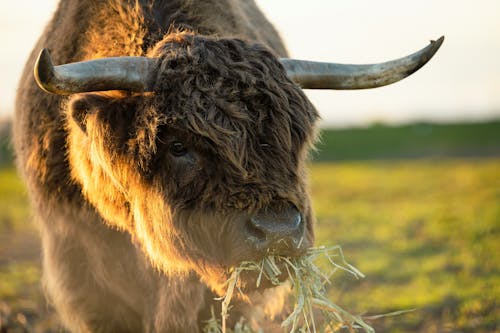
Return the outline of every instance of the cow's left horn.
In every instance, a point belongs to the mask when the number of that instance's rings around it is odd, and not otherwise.
[[[430,45],[415,53],[405,57],[395,60],[378,64],[358,65],[315,62],[283,58],[280,60],[286,70],[288,76],[303,88],[308,89],[327,89],[346,90],[374,88],[384,86],[398,81],[410,75],[422,67],[430,60],[440,47],[444,40],[444,36],[435,41],[431,41]]]
[[[66,64],[54,67],[49,52],[47,49],[43,49],[40,54],[36,62],[34,69],[34,74],[36,81],[40,87],[47,92],[62,95],[85,92],[113,90],[124,90],[142,92],[151,90],[152,78],[152,74],[157,63],[155,59],[144,57],[114,57]]]

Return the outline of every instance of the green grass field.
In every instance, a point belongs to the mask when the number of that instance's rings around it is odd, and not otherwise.
[[[431,157],[457,157],[500,156],[500,120],[486,122],[441,124],[429,123],[414,123],[395,126],[379,124],[364,128],[324,129],[321,136],[321,141],[318,145],[318,153],[314,155],[316,161],[330,161],[388,159]]]
[[[316,214],[318,219],[317,244],[342,245],[346,258],[368,276],[362,280],[353,280],[346,274],[338,273],[330,290],[332,300],[352,312],[373,315],[408,309],[417,309],[411,313],[376,320],[371,323],[381,332],[498,332],[500,288],[499,260],[500,246],[500,159],[446,159],[434,160],[350,162],[311,165],[311,185]],[[39,250],[29,212],[24,188],[12,169],[1,169],[0,175],[0,299],[15,311],[21,311],[35,320],[45,315],[46,309],[39,291]]]

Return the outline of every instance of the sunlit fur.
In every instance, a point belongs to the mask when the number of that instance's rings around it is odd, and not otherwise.
[[[36,87],[30,75],[35,53],[30,57],[18,94],[15,130],[15,141],[19,168],[24,174],[41,227],[44,252],[44,281],[48,295],[68,328],[76,332],[198,332],[209,315],[211,306],[221,307],[214,295],[223,293],[227,269],[244,260],[257,259],[264,255],[249,245],[241,231],[245,222],[259,210],[295,206],[303,215],[307,228],[303,248],[313,242],[313,219],[308,192],[305,161],[315,139],[316,112],[301,90],[287,78],[276,57],[286,52],[277,34],[251,1],[206,1],[205,5],[192,1],[157,1],[151,6],[140,1],[63,1],[35,49],[50,47],[56,64],[105,56],[142,55],[159,58],[153,93],[110,92],[77,94],[67,98],[46,94]],[[243,314],[255,325],[271,330],[277,326],[286,293],[283,289],[250,292],[251,304],[235,299],[233,321]],[[171,142],[183,142],[189,154],[177,157],[170,153]]]

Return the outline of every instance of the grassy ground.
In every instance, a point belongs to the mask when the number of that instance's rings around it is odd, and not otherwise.
[[[420,160],[414,161],[347,163],[314,165],[312,169],[312,187],[318,222],[317,244],[341,244],[347,257],[368,276],[365,280],[357,282],[340,279],[330,293],[344,306],[355,311],[373,314],[416,308],[413,313],[373,322],[381,331],[400,332],[492,332],[499,329],[500,312],[497,305],[500,295],[499,254],[500,248],[500,160]]]
[[[373,314],[416,308],[412,313],[374,321],[373,325],[381,332],[493,332],[500,331],[499,322],[500,277],[498,256],[500,249],[500,159],[433,160],[348,162],[316,164],[311,167],[312,194],[318,219],[317,244],[333,245],[341,243],[347,258],[367,275],[366,280],[354,281],[346,275],[338,274],[330,291],[334,301],[353,312]],[[10,316],[16,320],[39,321],[38,330],[42,331],[54,323],[42,299],[38,285],[40,275],[39,252],[35,227],[31,222],[24,188],[12,169],[0,169],[0,323],[2,311],[23,311],[22,316]]]
[[[32,328],[39,332],[50,332],[52,328],[57,328],[55,317],[48,308],[42,296],[40,285],[41,266],[40,261],[40,248],[37,230],[31,218],[25,187],[12,168],[0,168],[0,333],[13,332],[20,333]],[[9,330],[4,327],[17,327],[18,331],[14,329]]]

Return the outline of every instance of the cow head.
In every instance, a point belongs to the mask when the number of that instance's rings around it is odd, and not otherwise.
[[[81,185],[84,196],[99,212],[107,224],[130,233],[156,267],[168,274],[195,272],[216,291],[222,291],[227,269],[245,260],[257,260],[270,251],[289,256],[299,255],[313,243],[313,218],[307,184],[305,162],[316,136],[317,112],[294,81],[311,88],[366,88],[390,83],[419,68],[436,49],[436,45],[410,64],[400,61],[376,74],[367,75],[367,68],[354,68],[349,75],[358,76],[354,87],[338,74],[345,75],[337,65],[302,62],[286,59],[279,60],[264,47],[234,39],[218,39],[185,33],[174,33],[169,35],[144,57],[111,58],[53,67],[47,52],[42,52],[35,69],[35,76],[43,89],[60,94],[72,94],[67,104],[69,160],[73,179]],[[394,66],[400,66],[400,71],[394,71]]]

